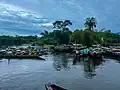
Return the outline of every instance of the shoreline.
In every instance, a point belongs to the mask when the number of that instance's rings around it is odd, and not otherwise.
[[[35,55],[30,56],[28,55],[0,55],[0,58],[3,59],[35,59],[40,60],[44,60],[46,59],[39,57],[41,56]]]

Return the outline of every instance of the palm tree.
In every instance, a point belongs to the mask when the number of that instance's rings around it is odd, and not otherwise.
[[[92,30],[94,29],[94,26],[95,28],[97,23],[95,18],[93,17],[89,17],[87,18],[86,19],[84,24],[87,29]]]

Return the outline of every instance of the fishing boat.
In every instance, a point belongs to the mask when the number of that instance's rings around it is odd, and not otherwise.
[[[0,58],[3,59],[33,59],[42,60],[46,60],[40,56],[36,55],[0,55]]]
[[[56,46],[54,49],[55,52],[59,52],[70,53],[74,50],[73,49],[71,46],[64,45],[60,45],[62,46]]]
[[[102,56],[102,53],[98,52],[90,52],[90,57],[99,58],[103,57]]]
[[[98,58],[101,58],[103,53],[102,49],[99,48],[95,48],[89,51],[90,58],[91,57]]]
[[[120,56],[120,49],[118,48],[111,48],[111,49],[106,51],[105,55],[110,57],[114,57],[119,58]]]
[[[45,90],[68,90],[61,87],[54,84],[45,84]]]

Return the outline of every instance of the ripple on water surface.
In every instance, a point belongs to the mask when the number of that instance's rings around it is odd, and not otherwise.
[[[81,58],[75,59],[66,55],[49,55],[47,56],[43,56],[46,60],[47,61],[33,60],[11,60],[8,64],[8,62],[9,61],[5,60],[0,61],[0,90],[44,90],[44,85],[48,82],[52,82],[59,85],[64,87],[68,89],[69,90],[120,90],[120,82],[119,84],[120,78],[120,69],[119,71],[120,65],[118,60],[108,59],[99,59]]]

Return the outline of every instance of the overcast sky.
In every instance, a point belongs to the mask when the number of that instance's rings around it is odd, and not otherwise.
[[[24,35],[33,35],[41,33],[39,32],[46,29],[52,30],[52,22],[55,20],[70,19],[73,23],[73,27],[71,28],[84,28],[84,20],[86,17],[93,16],[96,18],[98,23],[97,26],[100,29],[104,28],[109,29],[110,29],[114,32],[120,32],[119,27],[120,29],[120,14],[119,10],[120,6],[120,1],[118,0],[0,0],[0,34],[17,35],[15,34]]]

